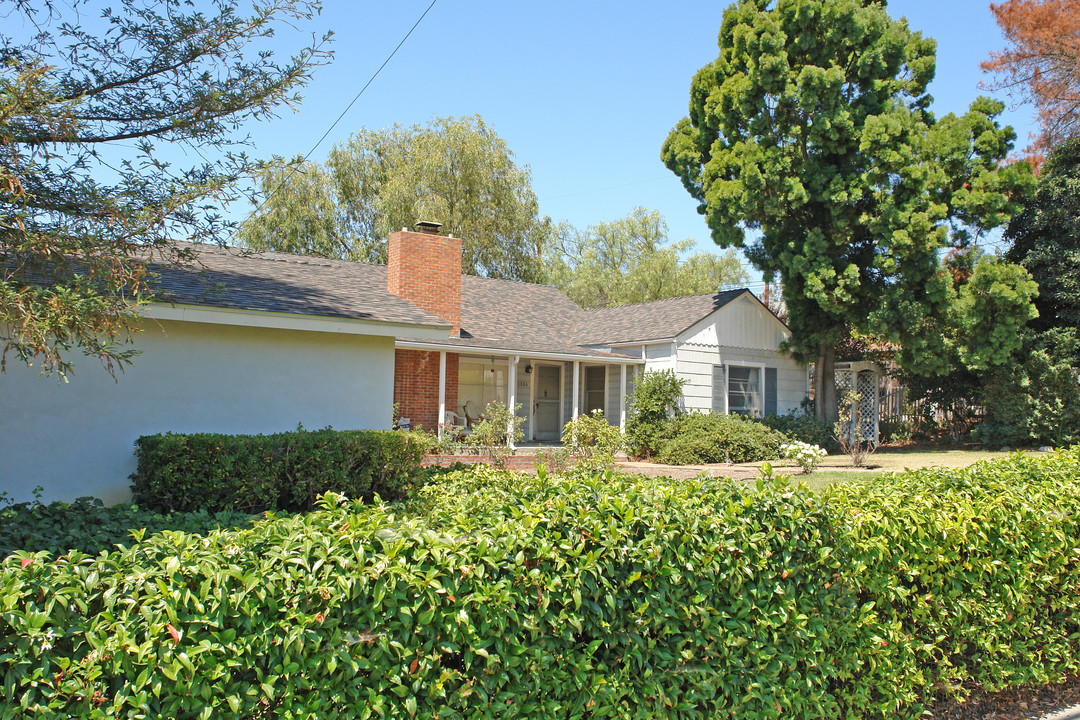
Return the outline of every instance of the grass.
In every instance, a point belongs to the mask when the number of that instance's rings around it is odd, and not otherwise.
[[[790,474],[803,481],[816,492],[833,483],[869,480],[882,473],[929,467],[956,468],[967,467],[980,461],[1006,457],[1011,453],[998,451],[958,449],[947,450],[914,446],[881,448],[865,459],[864,468],[855,468],[848,455],[831,455],[825,458],[813,474],[804,476],[798,466],[789,461],[775,461],[771,464],[779,473]],[[761,464],[749,463],[738,467],[755,468]]]

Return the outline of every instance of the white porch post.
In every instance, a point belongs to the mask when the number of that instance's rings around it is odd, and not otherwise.
[[[620,381],[621,385],[620,400],[620,417],[619,426],[621,431],[625,431],[626,419],[626,405],[627,383],[627,367],[625,363],[620,366]]]
[[[527,438],[531,442],[535,442],[535,433],[536,383],[534,378],[538,371],[536,367],[532,366],[530,362],[526,360],[526,372],[532,367],[533,375],[528,378],[530,390],[528,412],[527,411],[529,433]]]
[[[579,400],[580,384],[580,361],[574,361],[573,366],[573,376],[572,391],[573,395],[572,402],[572,419],[576,419],[580,413],[580,404]]]
[[[446,351],[440,351],[439,356],[439,376],[438,399],[439,406],[437,424],[439,438],[443,438],[443,427],[446,421]]]
[[[516,449],[516,444],[514,440],[514,421],[516,401],[516,373],[517,367],[520,357],[515,355],[512,359],[509,365],[508,382],[509,415],[508,419],[507,436],[508,444],[511,449]]]

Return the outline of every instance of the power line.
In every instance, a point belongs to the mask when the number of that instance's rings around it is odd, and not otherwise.
[[[434,6],[438,0],[433,0],[406,34],[341,113],[313,146],[305,153],[301,157],[300,163],[295,163],[290,171],[264,200],[247,215],[245,222],[264,207],[289,180],[296,174],[298,165],[308,159],[334,129],[393,58]]]

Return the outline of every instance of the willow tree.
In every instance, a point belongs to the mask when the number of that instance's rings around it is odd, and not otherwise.
[[[296,25],[320,10],[316,0],[271,0],[241,12],[235,0],[213,0],[195,5],[181,0],[121,0],[110,7],[87,0],[7,2],[0,37],[0,354],[64,375],[78,352],[99,358],[110,371],[133,357],[132,333],[138,330],[136,305],[147,296],[148,260],[171,263],[191,260],[191,251],[176,240],[220,240],[230,231],[218,208],[233,195],[234,182],[253,168],[247,156],[228,149],[244,142],[233,132],[249,120],[270,118],[277,107],[299,100],[296,91],[309,79],[312,67],[327,57],[316,41],[283,62],[265,46],[278,29]]]
[[[726,10],[719,35],[719,58],[696,73],[691,86],[689,116],[680,121],[663,144],[662,159],[696,199],[718,245],[745,247],[748,258],[770,280],[780,277],[793,336],[788,348],[795,356],[816,361],[817,414],[827,419],[835,419],[834,363],[836,346],[852,328],[904,345],[907,360],[925,372],[946,372],[947,338],[933,331],[936,321],[960,300],[938,258],[943,247],[967,247],[978,235],[1008,220],[1031,181],[1028,165],[1002,166],[1016,134],[995,121],[1003,105],[981,97],[964,116],[933,117],[927,88],[935,73],[935,43],[887,14],[884,2],[869,0],[741,0]]]
[[[595,224],[582,232],[564,222],[553,230],[551,239],[544,248],[544,281],[560,289],[580,306],[587,308],[609,307],[714,292],[745,283],[748,277],[733,249],[721,254],[696,252],[684,258],[695,246],[690,238],[674,242],[670,241],[667,222],[659,211],[637,207],[623,219]]]
[[[547,220],[540,217],[528,166],[517,166],[507,143],[479,116],[456,118],[436,118],[426,125],[395,126],[381,130],[362,129],[334,147],[324,164],[273,159],[263,164],[259,179],[263,198],[257,212],[242,226],[238,238],[251,249],[274,250],[370,262],[385,262],[388,234],[421,220],[441,222],[443,232],[463,238],[463,270],[471,274],[530,281],[540,278],[540,251],[549,230]]]

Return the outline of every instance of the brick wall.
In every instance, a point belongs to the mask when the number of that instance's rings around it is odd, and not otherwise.
[[[425,430],[437,431],[438,422],[439,352],[397,349],[395,357],[394,401],[398,406],[399,417],[410,418],[413,428],[421,424]],[[446,353],[446,410],[454,410],[457,405],[458,379],[458,354]]]
[[[461,272],[462,240],[431,233],[403,231],[390,234],[389,241],[388,272],[388,290],[452,324],[451,336],[459,336],[461,309]]]

